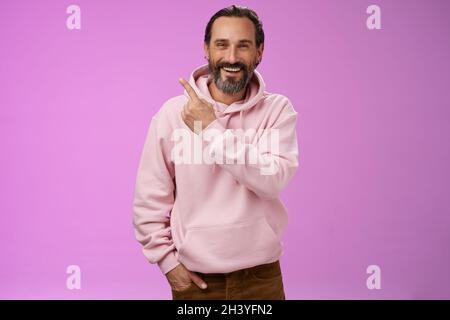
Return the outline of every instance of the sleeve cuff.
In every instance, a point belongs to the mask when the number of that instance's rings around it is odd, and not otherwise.
[[[166,274],[180,264],[180,263],[176,257],[174,251],[169,252],[164,258],[159,261],[158,260],[158,265],[161,270],[164,274]]]
[[[223,156],[223,147],[226,136],[229,132],[217,119],[212,122],[203,130],[202,135],[202,139],[203,147],[206,151],[206,152],[213,163],[221,163],[219,159]]]

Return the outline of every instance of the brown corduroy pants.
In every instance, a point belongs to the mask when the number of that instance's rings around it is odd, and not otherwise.
[[[208,285],[207,289],[200,289],[193,281],[190,286],[182,291],[176,291],[172,289],[172,294],[173,300],[285,300],[284,290],[280,265],[279,260],[268,264],[264,264],[228,273],[204,273],[196,272]]]

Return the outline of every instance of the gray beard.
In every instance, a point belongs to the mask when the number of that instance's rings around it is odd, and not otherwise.
[[[220,70],[219,69],[219,74],[214,74],[214,80],[216,87],[224,93],[226,94],[233,95],[245,89],[250,80],[253,73],[250,74],[245,72],[243,76],[240,80],[236,81],[228,79],[227,78],[224,82],[222,79],[220,74]]]
[[[250,81],[253,75],[253,69],[250,73],[243,67],[243,75],[241,79],[237,81],[226,79],[224,82],[221,77],[221,72],[220,68],[215,68],[212,71],[211,64],[209,64],[209,70],[212,75],[212,77],[217,88],[226,94],[233,95],[237,93],[246,88],[247,85]]]

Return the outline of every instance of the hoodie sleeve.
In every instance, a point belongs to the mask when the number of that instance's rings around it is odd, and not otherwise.
[[[258,134],[258,138],[251,143],[247,143],[234,133],[226,129],[220,122],[216,120],[209,125],[206,129],[216,129],[220,134],[214,135],[213,139],[203,140],[206,144],[207,153],[214,163],[230,173],[237,181],[245,186],[263,199],[270,200],[277,198],[293,176],[298,166],[298,150],[296,128],[297,113],[293,108],[291,104],[287,103],[282,110],[273,125],[265,129],[262,134]],[[235,141],[241,141],[240,146],[231,151],[229,150],[224,151],[223,147],[229,145],[235,144]],[[236,159],[245,159],[245,163],[239,163]],[[279,141],[273,143],[270,141]]]
[[[170,154],[168,139],[164,137],[164,128],[160,110],[152,119],[147,134],[138,169],[133,202],[133,222],[136,238],[143,247],[143,252],[147,259],[151,263],[157,263],[162,272],[165,274],[177,266],[179,263],[175,255],[176,249],[172,240],[170,226],[170,220],[167,214],[171,211],[174,201],[174,171],[173,164],[170,160],[165,158],[165,155]]]

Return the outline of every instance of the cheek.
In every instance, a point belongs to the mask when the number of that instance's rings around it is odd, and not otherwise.
[[[216,52],[212,54],[213,61],[217,62],[216,63],[224,61],[226,61],[228,57],[226,53],[226,51],[216,51]]]

